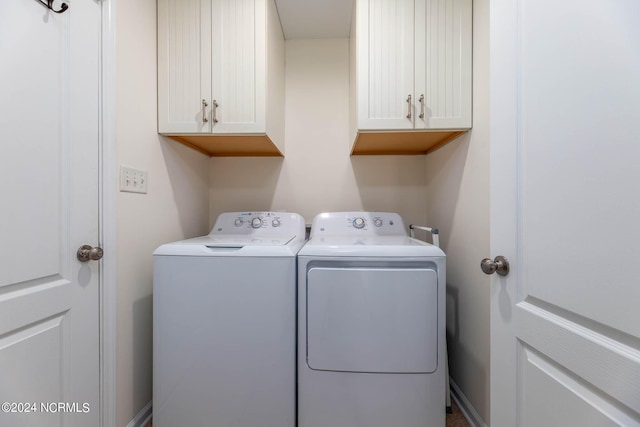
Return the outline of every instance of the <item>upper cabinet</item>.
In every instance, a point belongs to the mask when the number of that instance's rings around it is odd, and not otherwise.
[[[284,40],[274,0],[158,0],[158,132],[213,156],[282,156],[284,151]]]
[[[353,141],[352,154],[418,154],[430,152],[471,128],[472,86],[472,0],[356,0],[351,30],[351,113],[351,122]]]

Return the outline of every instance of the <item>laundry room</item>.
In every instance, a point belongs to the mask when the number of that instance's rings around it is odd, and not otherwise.
[[[636,0],[324,0],[5,0],[0,18],[0,124],[3,134],[0,162],[0,332],[0,426],[174,427],[185,423],[179,412],[187,410],[191,426],[212,425],[211,413],[190,410],[189,403],[253,419],[259,409],[288,419],[270,424],[309,427],[343,426],[325,419],[366,419],[374,427],[396,426],[421,426],[426,417],[439,425],[457,415],[464,426],[640,426],[640,324],[638,275],[640,148],[636,123],[640,113],[640,3]],[[216,311],[200,295],[209,295],[208,268],[212,264],[240,310],[216,298]],[[210,406],[204,368],[230,383]],[[206,322],[207,316],[223,316],[261,339],[241,342],[225,322]],[[232,396],[241,386],[263,396],[251,408]],[[173,385],[194,395],[171,408]],[[229,347],[211,346],[199,333],[226,339]],[[453,415],[440,412],[447,395],[453,399]],[[438,228],[438,245],[424,227]],[[247,283],[261,285],[262,294],[248,291]],[[208,363],[221,354],[230,365]],[[163,425],[162,413],[181,419]],[[275,337],[278,321],[289,332]],[[223,426],[256,424],[223,420]],[[282,293],[266,291],[277,282]],[[422,310],[425,300],[438,310]],[[270,402],[288,409],[273,412]]]
[[[121,2],[116,9],[117,41],[116,95],[118,163],[149,172],[149,191],[145,195],[121,192],[117,199],[118,222],[118,400],[118,423],[123,425],[151,412],[152,304],[151,253],[161,244],[208,233],[220,213],[247,211],[287,211],[300,213],[308,224],[320,212],[361,210],[399,213],[406,223],[439,227],[442,248],[447,254],[447,333],[454,393],[466,404],[465,410],[479,422],[489,420],[488,277],[478,273],[477,261],[488,254],[489,205],[485,195],[489,180],[488,157],[488,33],[488,2],[475,0],[473,14],[473,129],[428,155],[350,155],[353,142],[350,126],[350,20],[332,36],[297,36],[285,39],[285,132],[283,157],[209,157],[156,132],[156,3],[150,0],[142,2]],[[429,239],[428,235],[418,233],[418,238]]]

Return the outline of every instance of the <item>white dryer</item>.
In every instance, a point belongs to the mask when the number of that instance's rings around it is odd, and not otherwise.
[[[445,424],[445,254],[437,247],[409,237],[400,216],[394,213],[366,212],[323,213],[315,217],[312,225],[310,239],[298,254],[298,427],[391,427],[437,427]]]
[[[295,413],[296,255],[305,240],[305,223],[302,217],[293,213],[246,212],[220,214],[210,235],[160,246],[154,253],[153,332],[153,427],[295,427]]]

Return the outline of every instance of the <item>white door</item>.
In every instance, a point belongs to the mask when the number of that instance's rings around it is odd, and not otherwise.
[[[640,3],[636,0],[603,1],[599,0],[519,0],[491,1],[491,256],[504,255],[511,261],[511,272],[505,277],[494,275],[491,285],[491,426],[640,426],[640,144],[638,124],[640,108]]]
[[[69,1],[69,9],[61,14],[54,13],[35,0],[4,0],[0,17],[0,161],[0,403],[0,425],[13,427],[32,426],[98,426],[100,417],[99,386],[99,262],[80,263],[75,252],[82,245],[98,246],[98,203],[100,116],[100,48],[101,2],[87,0]],[[52,7],[59,10],[62,2],[55,0]]]

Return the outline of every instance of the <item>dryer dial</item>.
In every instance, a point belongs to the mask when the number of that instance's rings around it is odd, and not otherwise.
[[[261,227],[262,225],[262,219],[258,217],[256,217],[252,219],[251,224],[252,228],[257,229]]]
[[[366,223],[365,222],[364,218],[360,217],[353,219],[353,223],[352,223],[355,228],[360,229],[364,228]]]

